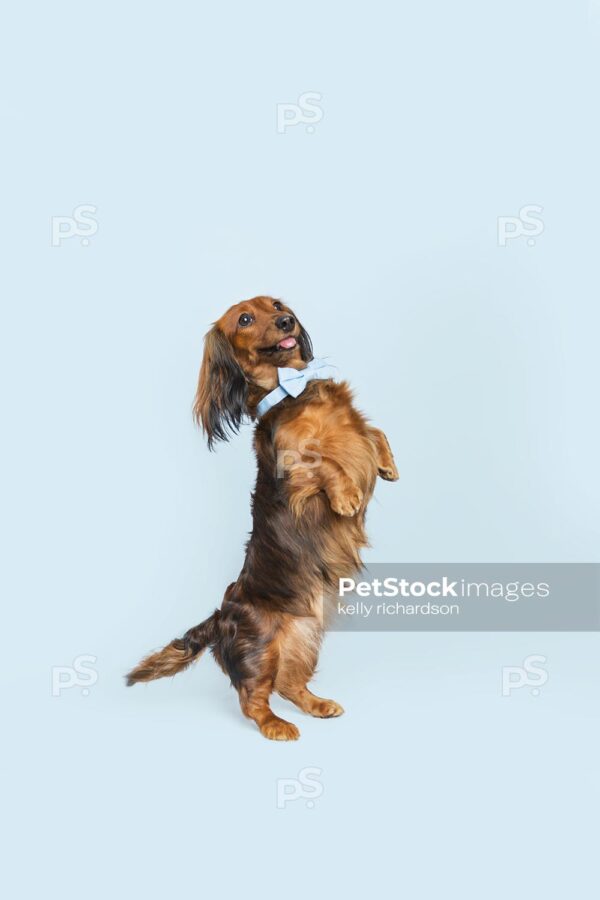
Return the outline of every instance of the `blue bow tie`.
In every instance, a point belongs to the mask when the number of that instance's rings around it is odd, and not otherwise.
[[[278,376],[279,386],[264,397],[258,405],[256,410],[257,416],[261,417],[287,396],[298,397],[304,390],[309,382],[315,379],[329,379],[334,377],[334,367],[328,364],[325,359],[314,359],[303,368],[299,370],[284,367],[278,368]]]

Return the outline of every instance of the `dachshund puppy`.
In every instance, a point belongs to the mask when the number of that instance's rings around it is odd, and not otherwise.
[[[307,687],[315,671],[329,600],[337,596],[338,578],[350,576],[361,567],[359,550],[366,545],[365,514],[377,476],[393,482],[399,477],[387,439],[354,408],[348,384],[335,382],[323,361],[313,359],[311,340],[291,309],[278,300],[262,296],[232,306],[207,334],[193,412],[211,447],[237,431],[245,417],[256,421],[254,443],[258,466],[256,486],[252,499],[253,526],[240,576],[227,588],[221,608],[183,636],[142,661],[128,676],[128,685],[174,674],[188,667],[208,646],[238,692],[243,714],[254,720],[265,738],[290,741],[300,737],[297,727],[273,714],[268,699],[274,690],[307,713],[321,718],[338,716],[344,711],[336,701],[316,697]]]

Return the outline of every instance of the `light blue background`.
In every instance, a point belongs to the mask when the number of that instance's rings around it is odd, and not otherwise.
[[[3,150],[2,231],[3,629],[3,693],[7,895],[12,898],[209,896],[356,896],[381,891],[419,898],[593,897],[598,799],[598,640],[595,634],[335,634],[325,644],[316,689],[346,705],[341,720],[316,722],[276,699],[275,708],[302,727],[298,744],[268,744],[239,712],[235,694],[209,657],[177,679],[125,691],[121,676],[141,655],[203,619],[241,566],[254,468],[249,430],[211,456],[192,425],[190,411],[205,330],[231,302],[263,292],[286,298],[307,326],[319,355],[330,355],[356,388],[358,402],[390,436],[402,481],[378,486],[369,516],[372,561],[598,561],[598,76],[600,13],[597,3],[539,0],[374,3],[61,3],[14,3],[4,12],[1,38]],[[77,237],[51,247],[49,220],[85,202],[97,206],[98,229],[86,248]],[[501,667],[520,664],[529,653],[546,655],[549,678],[537,697],[526,688],[501,697]],[[302,799],[276,809],[276,779],[294,777],[305,765],[322,768],[323,793],[311,810]],[[97,656],[98,681],[84,697],[78,687],[51,697],[51,666],[68,665],[81,653]],[[311,135],[302,124],[277,133],[276,104],[319,92],[324,116]],[[497,220],[531,204],[542,206],[543,234],[498,246]]]

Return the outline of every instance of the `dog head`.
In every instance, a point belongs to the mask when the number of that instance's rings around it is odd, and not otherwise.
[[[291,309],[280,301],[264,295],[233,305],[214,325],[206,336],[204,353],[193,410],[196,421],[202,426],[211,449],[216,440],[228,440],[229,434],[237,432],[244,416],[249,413],[264,394],[278,385],[277,369],[283,366],[300,369],[313,358],[310,338]]]

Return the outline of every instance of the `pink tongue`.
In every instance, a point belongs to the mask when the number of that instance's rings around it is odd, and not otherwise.
[[[293,337],[288,337],[279,342],[278,346],[283,349],[289,349],[293,348],[296,344],[296,339]]]

